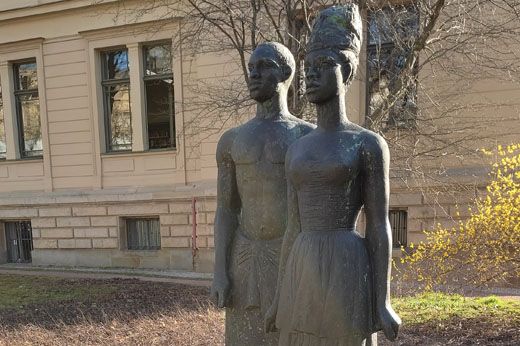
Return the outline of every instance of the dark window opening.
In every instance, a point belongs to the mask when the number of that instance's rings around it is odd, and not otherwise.
[[[160,227],[159,218],[131,218],[126,220],[126,226],[127,250],[158,250],[161,246]]]
[[[16,114],[18,129],[18,136],[21,156],[22,158],[35,157],[40,157],[43,153],[38,89],[37,68],[35,59],[13,64],[14,80],[14,94],[16,106]]]
[[[108,51],[101,52],[102,66],[102,83],[105,120],[106,149],[108,152],[123,151],[130,151],[132,148],[132,130],[130,100],[130,87],[129,72],[128,53],[126,49],[121,48]]]
[[[368,21],[369,25],[368,32],[367,59],[367,92],[366,107],[367,111],[366,118],[370,128],[412,128],[416,126],[417,109],[417,62],[413,68],[413,81],[403,86],[399,77],[412,50],[413,44],[419,30],[419,16],[417,8],[413,5],[388,7],[370,11]],[[394,95],[399,95],[393,104],[389,105]],[[377,115],[377,111],[383,108],[384,112]]]
[[[30,221],[19,221],[15,222],[5,222],[5,233],[7,245],[7,260],[11,263],[28,263],[32,261],[31,252],[33,249],[32,230]]]
[[[399,248],[407,245],[407,210],[389,210],[389,219],[392,230],[392,240],[393,238],[392,244],[394,248]]]
[[[175,115],[174,92],[174,85],[172,63],[172,47],[170,43],[156,43],[158,44],[144,46],[143,50],[144,56],[144,78],[148,144],[149,149],[158,149],[175,148],[176,144],[175,137]]]

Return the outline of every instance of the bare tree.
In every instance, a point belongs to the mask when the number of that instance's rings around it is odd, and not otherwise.
[[[487,79],[516,84],[520,75],[520,0],[359,0],[353,1],[291,0],[152,0],[143,2],[137,7],[127,5],[131,0],[120,0],[113,9],[116,17],[124,16],[127,21],[152,13],[160,13],[159,19],[182,18],[182,30],[178,43],[196,53],[230,51],[235,55],[240,74],[222,80],[200,83],[194,87],[199,98],[190,104],[190,110],[200,115],[201,123],[191,125],[220,130],[230,118],[235,117],[251,105],[246,86],[248,79],[247,62],[250,53],[261,41],[278,41],[289,47],[297,60],[297,71],[289,97],[291,110],[296,116],[305,117],[312,115],[305,98],[303,78],[303,59],[312,21],[319,10],[326,6],[356,1],[366,16],[368,69],[359,71],[360,78],[367,82],[367,99],[364,125],[381,134],[387,139],[393,153],[393,175],[408,183],[422,181],[417,185],[432,186],[438,189],[450,183],[445,173],[445,161],[478,159],[478,148],[484,140],[492,138],[493,132],[489,130],[499,121],[507,121],[507,116],[501,117],[496,110],[511,104],[502,100],[465,101],[460,97],[474,84]],[[495,113],[488,117],[481,116],[485,112]]]

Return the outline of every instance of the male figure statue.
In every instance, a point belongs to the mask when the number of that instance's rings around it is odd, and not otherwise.
[[[226,346],[257,346],[278,344],[278,335],[264,333],[263,318],[273,299],[277,279],[279,255],[287,218],[286,179],[284,165],[285,154],[291,143],[311,131],[314,126],[290,115],[287,105],[287,93],[294,74],[295,64],[292,54],[285,46],[277,43],[263,43],[256,48],[249,61],[249,89],[251,97],[257,102],[256,116],[244,124],[225,132],[219,141],[216,154],[218,169],[217,211],[215,221],[215,266],[212,296],[219,307],[226,307]]]

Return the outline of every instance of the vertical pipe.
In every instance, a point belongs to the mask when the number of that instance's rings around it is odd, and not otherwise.
[[[192,253],[193,265],[195,269],[195,258],[197,254],[198,249],[197,246],[197,220],[196,203],[196,199],[194,196],[192,199],[192,222],[193,226],[192,231]]]

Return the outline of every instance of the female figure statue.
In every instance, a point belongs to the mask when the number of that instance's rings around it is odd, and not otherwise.
[[[317,128],[292,144],[287,153],[285,164],[288,181],[288,222],[281,253],[277,292],[273,303],[266,316],[266,330],[280,329],[279,346],[374,345],[376,331],[383,330],[387,338],[392,340],[396,339],[400,320],[390,305],[391,231],[388,219],[389,181],[389,152],[385,141],[378,135],[350,122],[346,116],[345,93],[354,76],[358,63],[362,29],[360,15],[356,5],[334,6],[322,11],[315,22],[305,60],[307,93],[309,101],[317,105]],[[366,238],[361,237],[356,230],[356,220],[363,205],[366,213]]]

